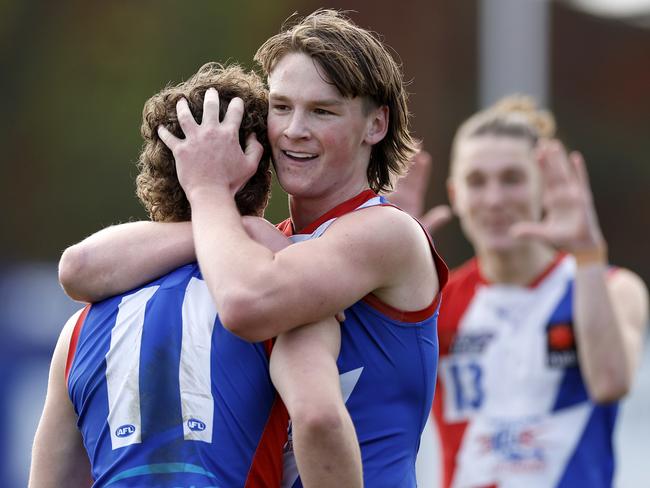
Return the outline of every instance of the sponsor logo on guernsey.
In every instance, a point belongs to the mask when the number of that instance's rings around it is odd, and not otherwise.
[[[536,471],[546,468],[546,459],[543,445],[540,438],[542,434],[537,427],[523,423],[503,424],[490,434],[484,435],[479,438],[484,453],[491,452],[498,456],[499,469],[514,471]]]
[[[572,325],[566,322],[550,324],[547,328],[547,362],[549,367],[558,368],[564,368],[576,366],[578,365],[576,345]]]
[[[489,332],[479,333],[469,334],[467,333],[458,335],[451,346],[451,353],[481,353],[485,348],[494,336],[494,334]]]
[[[115,434],[117,437],[122,438],[128,437],[135,433],[136,430],[134,425],[130,424],[125,424],[123,425],[122,425],[116,429]]]
[[[190,430],[195,431],[204,431],[206,428],[206,424],[200,420],[195,418],[192,418],[188,419],[188,426]]]

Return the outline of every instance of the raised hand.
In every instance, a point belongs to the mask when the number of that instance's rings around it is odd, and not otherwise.
[[[540,222],[522,222],[513,226],[511,231],[515,237],[540,239],[557,248],[562,249],[577,255],[591,255],[605,259],[606,247],[599,225],[583,157],[579,152],[567,153],[561,142],[557,140],[540,141],[537,151],[537,156],[543,180],[543,203],[545,214]]]
[[[425,199],[432,162],[431,154],[421,148],[414,156],[408,173],[397,181],[394,192],[387,195],[388,199],[397,206],[419,220],[428,231],[433,233],[451,219],[452,215],[450,208],[446,205],[437,206],[424,212]]]
[[[263,149],[253,133],[247,138],[245,151],[241,147],[239,141],[239,131],[244,109],[243,101],[237,97],[231,100],[223,120],[219,122],[219,95],[213,87],[206,91],[204,99],[203,119],[201,124],[197,124],[185,99],[181,99],[177,104],[177,117],[185,138],[180,140],[161,125],[158,129],[159,137],[173,153],[179,180],[189,200],[197,193],[204,190],[213,191],[219,189],[228,189],[233,196],[256,171]]]

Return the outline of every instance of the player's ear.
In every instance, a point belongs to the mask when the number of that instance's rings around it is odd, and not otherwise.
[[[368,123],[366,133],[364,140],[367,144],[372,145],[376,144],[382,140],[386,135],[388,129],[389,117],[389,108],[385,105],[371,109],[368,118]]]

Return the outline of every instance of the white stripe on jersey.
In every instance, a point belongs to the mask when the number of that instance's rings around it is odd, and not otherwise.
[[[216,309],[205,281],[192,277],[187,287],[182,308],[182,343],[180,359],[179,378],[184,439],[207,442],[212,442],[214,403],[211,386],[211,354],[212,336],[216,315]]]
[[[110,429],[112,449],[118,448],[141,442],[141,426],[139,376],[140,351],[146,304],[159,288],[159,286],[152,286],[123,297],[119,305],[116,322],[111,334],[111,341],[109,350],[106,355],[106,379],[108,395],[108,421]]]

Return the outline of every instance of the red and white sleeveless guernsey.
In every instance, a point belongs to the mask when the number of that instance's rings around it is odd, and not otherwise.
[[[471,487],[528,488],[611,487],[613,475],[612,435],[617,414],[617,404],[596,405],[590,401],[580,372],[573,332],[572,302],[575,261],[571,256],[561,254],[530,287],[488,283],[481,277],[476,258],[451,273],[439,319],[440,358],[437,391],[433,411],[433,418],[440,436],[443,472],[443,487],[466,488]]]
[[[353,421],[360,444],[365,487],[374,488],[416,487],[415,462],[421,433],[430,410],[434,390],[438,351],[436,324],[440,299],[440,293],[429,306],[422,311],[408,312],[398,310],[385,304],[371,294],[345,310],[346,319],[341,328],[342,339],[338,365],[343,396]],[[321,237],[338,217],[373,206],[390,205],[386,199],[368,190],[336,207],[296,234],[289,220],[277,226],[295,242]],[[283,487],[301,487],[289,442],[285,456]],[[438,274],[441,290],[447,279],[447,268],[431,244],[431,250]]]

